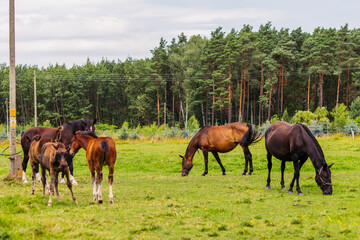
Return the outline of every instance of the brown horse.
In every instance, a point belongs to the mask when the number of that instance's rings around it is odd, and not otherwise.
[[[91,176],[93,187],[93,201],[97,201],[102,204],[101,182],[103,178],[102,168],[104,165],[108,165],[109,171],[108,181],[109,183],[109,197],[110,203],[114,203],[112,189],[114,167],[116,159],[116,152],[115,143],[113,139],[108,137],[98,137],[92,132],[77,131],[72,139],[72,144],[70,149],[70,153],[73,157],[81,148],[85,149],[86,153],[86,157],[91,174]],[[97,172],[96,181],[95,180],[95,171]]]
[[[29,129],[22,133],[21,138],[21,144],[24,154],[22,163],[23,171],[23,182],[27,182],[26,176],[26,172],[27,164],[29,159],[29,155],[28,155],[32,139],[35,135],[39,135],[43,138],[48,138],[53,139],[56,134],[57,128],[38,127],[34,127]],[[61,138],[59,141],[63,143],[66,146],[71,144],[71,140],[75,132],[79,130],[95,131],[94,125],[96,122],[96,118],[93,122],[86,120],[80,120],[72,122],[67,123],[62,125],[63,129]],[[73,166],[72,159],[69,159],[69,165],[71,177],[73,182],[76,183],[76,182],[73,176]],[[38,164],[36,167],[36,172],[38,172]]]
[[[292,161],[294,166],[294,176],[290,185],[289,193],[293,193],[294,182],[296,179],[296,188],[298,192],[298,195],[302,195],[299,184],[300,169],[308,158],[309,157],[315,169],[316,174],[315,179],[318,185],[322,190],[324,195],[332,195],[331,173],[330,169],[333,164],[327,165],[323,152],[317,140],[306,126],[299,123],[294,126],[285,122],[276,122],[269,126],[265,134],[265,146],[267,151],[268,169],[268,176],[266,188],[270,189],[270,174],[272,166],[271,158],[274,156],[282,161],[281,168],[281,185],[284,190],[284,179],[285,161]]]
[[[48,138],[41,138],[41,136],[37,135],[34,136],[32,142],[30,146],[29,152],[30,164],[32,168],[32,178],[33,182],[32,187],[32,194],[34,194],[35,188],[35,179],[37,179],[41,182],[41,178],[39,173],[38,172],[37,174],[35,169],[38,165],[40,161],[41,149],[44,144],[48,142],[58,142],[61,137],[61,132],[63,128],[62,126],[57,129],[55,138],[54,139]]]
[[[58,182],[58,178],[59,172],[64,172],[66,176],[67,181],[67,185],[72,195],[72,198],[75,204],[77,204],[77,202],[72,189],[72,184],[70,180],[69,168],[68,163],[68,151],[63,143],[58,143],[48,142],[43,145],[41,149],[40,160],[41,171],[42,175],[43,191],[43,197],[45,198],[46,173],[48,169],[51,180],[50,189],[50,194],[49,199],[48,206],[52,206],[52,198],[54,194],[54,188],[57,196],[57,200],[59,200]]]
[[[188,146],[186,151],[185,156],[179,155],[182,159],[182,176],[187,176],[193,166],[193,162],[192,161],[197,149],[201,149],[203,153],[205,165],[205,170],[202,176],[205,176],[208,172],[208,152],[212,153],[222,169],[223,175],[225,175],[225,169],[222,164],[217,152],[224,153],[231,151],[238,145],[242,147],[245,157],[245,167],[243,175],[246,175],[248,168],[248,163],[250,166],[249,176],[253,171],[252,156],[248,147],[252,143],[261,140],[260,135],[253,129],[251,125],[244,123],[231,123],[223,126],[205,126],[193,137]]]

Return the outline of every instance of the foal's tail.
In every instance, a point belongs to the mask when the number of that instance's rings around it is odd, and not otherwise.
[[[102,151],[104,152],[108,152],[110,150],[109,145],[107,140],[106,139],[102,141],[100,145]]]
[[[252,143],[256,143],[260,141],[262,138],[261,132],[256,131],[250,124],[247,124],[248,130],[244,135],[242,139],[242,145],[244,146],[248,146],[252,144]]]
[[[57,128],[55,136],[52,140],[54,142],[59,142],[61,138],[61,133],[63,129],[63,126],[61,126]]]

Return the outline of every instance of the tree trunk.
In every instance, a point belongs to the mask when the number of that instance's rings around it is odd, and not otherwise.
[[[349,98],[350,86],[350,62],[348,65],[348,70],[347,81],[346,96],[346,106],[349,107],[350,97]]]
[[[247,108],[246,117],[246,122],[248,122],[249,112],[249,102],[250,104],[249,97],[249,82],[251,81],[248,81],[247,88],[247,105],[246,110]]]
[[[261,78],[260,93],[260,97],[263,96],[264,79],[263,72],[263,64],[261,64]],[[263,112],[262,108],[262,104],[259,100],[259,127],[262,123],[262,112]]]
[[[307,104],[307,109],[309,112],[310,108],[310,96],[311,84],[310,86],[311,82],[311,75],[309,72],[308,83],[308,89]]]
[[[172,82],[172,111],[173,121],[175,121],[175,80],[174,73],[173,71]]]
[[[166,116],[167,104],[166,106],[167,102],[167,88],[165,72],[162,74],[164,74],[163,79],[164,77],[164,99],[165,97],[164,102],[164,126],[166,130]]]
[[[212,86],[213,90],[212,94],[213,92],[212,101],[212,125],[214,125],[215,115],[215,61],[214,59],[213,68],[213,77],[212,81],[213,79]]]
[[[240,90],[239,105],[239,114],[238,121],[241,122],[242,120],[242,101],[243,97],[242,99],[243,81],[243,71],[241,71],[240,84],[239,86]]]
[[[342,72],[341,64],[341,60],[340,62],[339,69],[339,73],[337,87],[337,91],[336,102],[336,106],[338,106],[339,102],[339,97],[341,78],[341,70]]]
[[[323,73],[319,73],[319,106],[320,108],[323,107]]]
[[[284,98],[283,94],[284,88],[284,69],[285,71],[284,66],[284,61],[282,61],[281,79],[281,96],[280,111],[282,116],[283,110],[283,102]]]
[[[228,79],[229,77],[228,84],[229,98],[228,115],[228,123],[231,123],[232,121],[232,97],[231,80],[232,76],[231,71],[231,65],[229,62],[229,70]]]

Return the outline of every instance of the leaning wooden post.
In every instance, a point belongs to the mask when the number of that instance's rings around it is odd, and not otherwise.
[[[10,0],[9,7],[9,31],[10,63],[9,85],[10,93],[10,152],[10,173],[15,174],[22,176],[21,155],[16,155],[16,89],[15,66],[15,13],[14,0]]]

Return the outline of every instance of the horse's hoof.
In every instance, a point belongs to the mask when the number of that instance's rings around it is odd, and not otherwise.
[[[206,176],[206,173],[204,173],[200,176]]]
[[[290,191],[289,189],[288,194],[293,194],[293,191]]]
[[[281,190],[286,190],[286,188],[284,187],[282,187]]]
[[[101,200],[99,200],[98,203],[101,204],[104,202]]]
[[[298,192],[298,196],[302,196],[304,194],[302,192]]]
[[[245,172],[241,175],[245,176],[246,174],[246,172]]]
[[[110,199],[110,204],[114,204],[114,200],[112,199]]]
[[[74,201],[74,202],[77,206],[78,202],[75,200]]]
[[[222,175],[226,175],[226,173],[224,171]]]
[[[61,184],[65,184],[65,182],[64,178],[60,178],[59,184],[60,183]]]
[[[267,190],[272,188],[270,186],[266,186],[265,190],[266,188]]]

